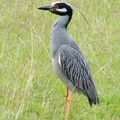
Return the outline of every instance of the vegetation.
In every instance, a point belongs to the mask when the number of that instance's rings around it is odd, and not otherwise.
[[[56,15],[54,15],[48,12],[40,11],[37,8],[40,6],[48,5],[52,3],[52,0],[31,0],[27,1],[23,0],[1,0],[0,5],[0,120],[64,120],[63,110],[65,90],[65,85],[61,82],[57,76],[53,71],[51,63],[51,59],[49,50],[50,34],[51,29],[53,22],[59,17]],[[100,100],[100,105],[97,105],[90,108],[87,99],[82,95],[72,94],[72,100],[70,109],[69,120],[120,120],[120,1],[118,0],[74,0],[64,0],[78,8],[74,12],[73,18],[68,28],[68,31],[70,35],[79,45],[91,69],[95,84]],[[88,26],[84,19],[77,10],[81,11],[87,19],[89,23]]]

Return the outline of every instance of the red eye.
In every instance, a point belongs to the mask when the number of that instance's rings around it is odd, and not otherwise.
[[[59,7],[56,5],[54,5],[54,9],[58,9]]]

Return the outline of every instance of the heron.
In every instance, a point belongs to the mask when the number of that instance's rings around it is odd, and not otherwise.
[[[68,25],[71,20],[73,13],[73,7],[69,4],[65,2],[53,2],[52,5],[48,6],[44,6],[37,8],[40,10],[50,11],[52,13],[59,15],[60,17],[55,21],[51,31],[50,42],[50,51],[52,59],[52,62],[53,68],[56,73],[61,80],[65,83],[66,87],[66,97],[64,106],[65,120],[69,119],[68,118],[69,111],[71,99],[71,92],[77,91],[75,92],[79,93],[83,93],[88,99],[88,101],[90,105],[91,106],[98,103],[99,105],[99,99],[93,80],[90,70],[90,69],[81,51],[81,50],[75,41],[68,35],[67,30]]]

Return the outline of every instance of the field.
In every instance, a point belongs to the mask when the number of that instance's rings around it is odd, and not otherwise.
[[[54,22],[59,16],[52,14],[49,12],[41,11],[37,9],[39,6],[49,5],[54,1],[50,0],[31,0],[27,1],[23,0],[1,0],[0,5],[0,120],[64,120],[63,108],[65,97],[64,98],[66,87],[57,76],[54,72],[52,68],[50,52],[49,48],[50,36],[51,28]],[[94,80],[95,85],[100,99],[100,105],[93,106],[91,109],[86,98],[82,95],[72,94],[72,100],[70,109],[69,120],[120,120],[120,1],[118,0],[64,0],[67,2],[77,7],[77,10],[74,10],[74,14],[68,28],[68,32],[70,35],[77,43],[80,47],[90,67]],[[88,20],[88,25],[82,16],[78,11],[81,11]]]

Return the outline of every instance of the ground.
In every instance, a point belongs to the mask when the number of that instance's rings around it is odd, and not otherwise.
[[[37,10],[38,7],[46,5],[49,5],[54,1],[50,0],[32,0],[28,1],[20,0],[13,0],[9,1],[1,0],[0,5],[0,115],[0,120],[64,120],[63,109],[64,102],[65,98],[65,85],[61,82],[57,76],[53,71],[52,67],[49,46],[49,41],[51,28],[53,23],[59,16],[52,14],[48,12]],[[78,8],[74,10],[74,14],[68,28],[68,32],[70,35],[77,43],[81,49],[90,67],[94,80],[95,85],[100,99],[100,105],[93,106],[91,109],[86,98],[82,95],[72,94],[72,100],[70,110],[69,120],[120,120],[120,0],[93,0],[89,1],[85,0],[74,0],[76,1],[68,0],[64,0],[67,2]],[[80,10],[88,20],[88,25],[80,13],[78,11]]]

